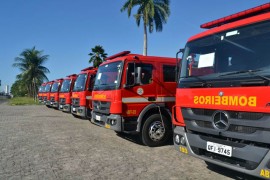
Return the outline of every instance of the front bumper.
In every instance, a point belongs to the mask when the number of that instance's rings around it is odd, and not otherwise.
[[[69,104],[60,104],[59,106],[59,110],[62,110],[64,112],[71,112],[71,105]]]
[[[48,100],[43,102],[45,103],[44,104],[47,106],[51,106],[51,102]]]
[[[59,105],[58,101],[54,101],[52,102],[51,100],[50,105],[51,107],[58,108],[59,106]]]
[[[231,144],[232,148],[232,157],[228,157],[209,152],[206,149],[206,144],[209,139],[203,136],[186,132],[185,127],[176,127],[174,130],[174,146],[177,151],[194,156],[195,157],[214,164],[227,168],[238,171],[243,173],[262,178],[270,178],[270,153],[269,149],[262,147],[258,147],[250,145],[237,143],[234,145]],[[181,138],[182,136],[184,139],[183,143],[176,143],[176,135]]]
[[[86,107],[80,106],[79,107],[71,106],[71,113],[77,116],[79,116],[83,118],[86,118]]]
[[[91,121],[92,123],[115,131],[120,132],[122,131],[122,117],[119,115],[114,114],[106,115],[97,113],[93,111],[92,110],[92,114]]]

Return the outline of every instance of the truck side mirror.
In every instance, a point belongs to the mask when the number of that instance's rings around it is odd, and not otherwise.
[[[135,76],[136,84],[142,84],[141,81],[141,76],[142,68],[140,67],[136,67],[136,69],[135,73],[136,71]]]

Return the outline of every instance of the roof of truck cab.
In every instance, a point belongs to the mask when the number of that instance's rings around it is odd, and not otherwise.
[[[69,75],[64,78],[64,80],[72,79],[76,79],[77,78],[77,74],[71,74],[73,75]]]
[[[270,12],[269,12],[262,14],[258,15],[243,19],[229,23],[213,28],[205,31],[201,33],[197,34],[193,36],[188,39],[188,42],[202,38],[213,34],[221,32],[227,30],[234,29],[238,27],[239,27],[256,23],[262,22],[268,20],[270,20]]]
[[[145,56],[138,54],[127,54],[129,55],[125,55],[123,56],[117,57],[113,59],[108,60],[102,63],[101,65],[107,64],[112,62],[121,61],[127,60],[128,61],[135,61],[133,60],[142,61],[161,62],[167,62],[171,64],[176,64],[176,58],[172,57],[168,57],[152,56]]]
[[[77,75],[87,73],[95,74],[97,72],[97,68],[90,67],[88,68],[82,69],[80,73]]]
[[[54,82],[60,82],[64,80],[65,79],[62,78],[54,80]]]

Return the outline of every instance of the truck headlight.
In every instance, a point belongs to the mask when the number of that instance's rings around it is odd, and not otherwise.
[[[174,142],[178,145],[181,145],[186,146],[186,142],[185,137],[180,135],[176,134],[174,138]]]

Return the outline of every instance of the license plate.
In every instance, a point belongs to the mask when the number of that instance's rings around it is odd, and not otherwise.
[[[75,112],[76,110],[76,108],[71,109]]]
[[[210,152],[216,153],[222,155],[230,157],[232,156],[232,147],[230,146],[220,144],[211,142],[207,142],[206,150]]]
[[[101,120],[101,116],[96,115],[96,120],[100,121]]]
[[[61,104],[60,106],[61,110],[63,107]]]

